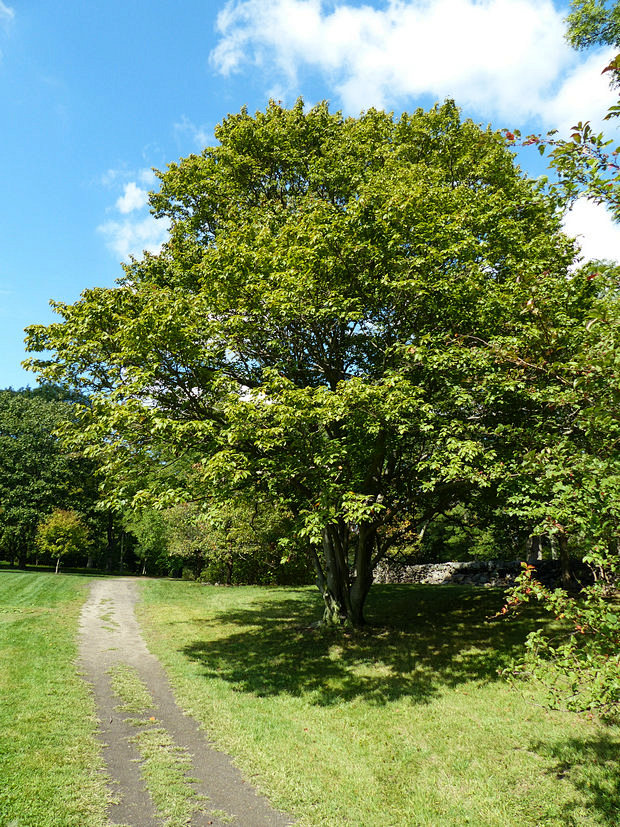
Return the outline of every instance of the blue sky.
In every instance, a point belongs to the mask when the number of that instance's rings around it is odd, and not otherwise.
[[[451,96],[475,121],[531,131],[568,127],[578,119],[598,121],[612,97],[600,72],[607,56],[604,51],[577,55],[563,41],[564,6],[547,0],[396,0],[381,2],[310,0],[182,0],[110,0],[98,3],[50,0],[0,1],[0,178],[3,195],[0,206],[0,387],[35,384],[34,376],[22,370],[24,326],[52,321],[49,299],[73,303],[86,286],[111,286],[121,273],[120,261],[147,248],[155,251],[165,236],[165,227],[150,217],[145,194],[155,183],[151,171],[212,143],[213,127],[230,111],[263,109],[270,95],[290,105],[301,94],[309,104],[325,98],[351,115],[373,105],[403,112]],[[605,215],[584,203],[566,221],[571,234],[581,234],[585,254],[620,257],[620,234]],[[535,155],[520,159],[532,175],[541,174]]]

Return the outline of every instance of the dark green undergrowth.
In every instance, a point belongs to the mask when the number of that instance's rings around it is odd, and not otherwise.
[[[617,825],[620,821],[620,731],[584,717],[546,709],[534,685],[509,686],[497,674],[521,649],[526,635],[540,622],[534,611],[511,622],[486,620],[503,605],[500,591],[465,587],[375,586],[368,601],[368,630],[345,633],[318,630],[311,625],[321,613],[320,599],[314,588],[220,588],[191,583],[152,581],[145,583],[140,613],[150,644],[168,670],[181,704],[196,715],[219,746],[231,752],[246,775],[254,780],[276,805],[294,814],[300,825],[478,825],[482,827],[513,825]]]
[[[1,570],[0,575],[0,772],[0,824],[18,827],[98,827],[105,824],[106,793],[99,749],[93,737],[96,726],[92,696],[76,669],[76,636],[79,611],[87,595],[88,579],[84,577]]]

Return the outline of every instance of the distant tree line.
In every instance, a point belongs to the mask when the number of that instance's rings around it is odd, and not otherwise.
[[[186,503],[159,510],[146,506],[140,510],[109,509],[101,495],[102,472],[96,460],[67,447],[60,437],[61,430],[75,423],[76,404],[88,404],[86,399],[48,383],[38,388],[0,390],[0,557],[14,566],[45,565],[81,567],[155,575],[189,576],[227,584],[308,582],[310,570],[299,546],[289,540],[290,526],[285,515],[257,502],[240,502],[226,509]]]

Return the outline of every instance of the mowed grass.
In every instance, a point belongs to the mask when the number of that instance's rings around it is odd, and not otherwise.
[[[99,827],[105,823],[106,792],[99,748],[93,738],[96,726],[92,696],[76,669],[76,639],[79,611],[87,595],[88,577],[29,572],[12,572],[0,568],[0,825],[19,827]]]
[[[230,752],[244,772],[277,806],[296,816],[298,825],[403,825],[436,827],[529,825],[556,826],[620,825],[620,731],[576,715],[546,710],[534,687],[513,688],[498,677],[497,670],[509,662],[537,620],[530,615],[515,622],[485,621],[503,604],[501,592],[463,587],[375,586],[369,599],[368,618],[372,625],[368,632],[345,635],[310,628],[321,612],[319,595],[312,588],[221,588],[181,582],[146,581],[139,612],[150,647],[166,666],[181,705],[195,714],[218,746]]]

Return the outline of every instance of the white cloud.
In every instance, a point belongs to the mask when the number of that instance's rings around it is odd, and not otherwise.
[[[151,168],[146,168],[138,171],[137,177],[141,184],[150,189],[154,189],[157,185],[158,179],[153,169]]]
[[[551,124],[562,132],[566,132],[579,121],[589,120],[598,131],[604,130],[609,133],[611,129],[611,123],[604,123],[603,118],[610,104],[616,102],[617,93],[610,89],[609,76],[602,73],[602,68],[608,64],[616,52],[616,49],[593,52],[584,62],[579,64],[570,71],[556,93],[548,100],[543,120],[547,124]]]
[[[130,256],[138,257],[145,251],[153,253],[158,253],[166,239],[169,227],[169,223],[165,220],[157,220],[150,215],[137,219],[111,220],[100,225],[97,229],[105,238],[107,246],[123,260],[128,260]]]
[[[137,186],[135,182],[130,182],[124,186],[124,194],[116,200],[116,207],[123,215],[145,207],[148,203],[148,192]]]
[[[112,188],[138,181],[144,187],[148,189],[156,188],[158,179],[152,168],[143,168],[136,170],[123,167],[117,168],[110,168],[100,177],[100,183],[107,188]]]
[[[581,248],[581,252],[585,260],[599,259],[620,261],[620,225],[614,223],[611,215],[604,206],[595,204],[583,198],[577,201],[564,218],[564,229],[567,234],[576,238]]]
[[[212,64],[224,75],[237,71],[248,62],[264,69],[272,85],[274,68],[280,83],[295,91],[299,69],[307,65],[322,72],[348,111],[355,113],[370,106],[386,107],[424,94],[439,99],[451,96],[464,107],[511,124],[536,117],[546,126],[555,125],[554,119],[569,120],[583,105],[612,100],[604,79],[597,86],[593,102],[592,81],[605,64],[604,52],[595,52],[583,63],[564,40],[564,14],[549,0],[388,0],[377,8],[316,0],[242,0],[228,3],[216,20],[221,39],[211,54]]]
[[[180,121],[174,124],[174,132],[177,140],[182,141],[189,139],[194,146],[201,150],[206,146],[215,144],[215,139],[212,130],[210,131],[204,126],[197,126],[187,117],[183,116]]]
[[[9,21],[13,20],[15,16],[15,12],[14,9],[6,5],[0,0],[0,20]]]
[[[103,236],[109,249],[125,261],[131,256],[138,257],[145,251],[153,253],[159,252],[167,237],[169,222],[163,219],[158,221],[148,211],[148,190],[157,187],[157,177],[151,168],[133,170],[118,168],[109,170],[101,177],[101,182],[107,189],[123,191],[106,211],[114,216],[97,227],[97,231]]]

